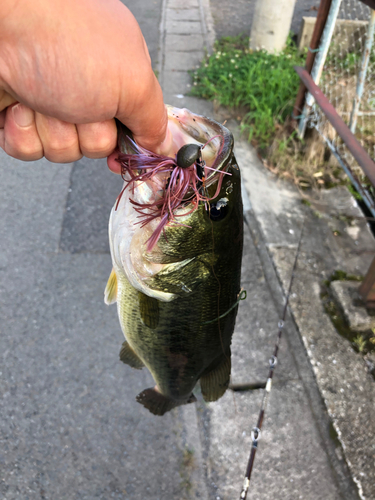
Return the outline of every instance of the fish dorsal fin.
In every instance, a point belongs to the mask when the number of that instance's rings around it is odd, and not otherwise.
[[[148,296],[141,292],[139,292],[139,297],[140,315],[142,323],[146,326],[152,329],[156,329],[158,325],[159,321],[159,302],[157,299]]]
[[[122,347],[120,351],[120,360],[131,367],[137,369],[141,369],[144,367],[144,363],[142,361],[133,350],[130,346],[127,341],[123,341]]]
[[[136,398],[137,402],[141,403],[142,405],[155,415],[162,416],[167,412],[178,406],[195,402],[196,400],[195,396],[192,393],[187,400],[176,400],[169,398],[152,388],[148,388],[141,392]]]
[[[114,269],[112,269],[111,273],[108,280],[104,293],[104,300],[105,304],[109,305],[115,303],[117,299],[117,278]]]
[[[210,402],[215,401],[221,397],[222,397],[228,387],[230,378],[231,366],[230,350],[229,353],[223,354],[219,363],[216,367],[207,373],[201,376],[200,381],[202,394],[205,401]]]

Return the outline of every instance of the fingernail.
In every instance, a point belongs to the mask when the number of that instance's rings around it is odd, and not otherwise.
[[[16,123],[19,127],[26,127],[31,126],[34,120],[34,111],[20,103],[12,107],[14,119]]]

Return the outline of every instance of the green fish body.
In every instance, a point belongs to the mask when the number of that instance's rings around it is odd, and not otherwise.
[[[144,390],[136,399],[157,416],[177,406],[195,401],[193,390],[199,379],[203,396],[206,401],[214,401],[221,397],[228,387],[231,367],[231,342],[238,305],[243,238],[243,222],[240,171],[233,154],[233,138],[229,131],[217,123],[184,110],[168,108],[169,119],[174,121],[171,128],[182,129],[181,137],[176,130],[173,135],[178,138],[176,148],[189,141],[202,145],[217,134],[221,136],[207,145],[206,162],[216,169],[225,172],[219,194],[207,204],[201,202],[191,214],[186,206],[177,211],[179,224],[167,224],[157,243],[151,251],[147,251],[147,241],[159,221],[153,221],[141,228],[139,224],[138,214],[129,200],[145,201],[156,188],[143,182],[133,189],[126,189],[120,201],[112,210],[109,227],[110,241],[113,269],[105,291],[106,303],[117,301],[119,320],[126,339],[120,353],[120,359],[134,368],[148,367],[155,381],[157,387]],[[207,191],[212,197],[217,187],[207,176]],[[120,146],[123,151],[129,148],[124,140]]]

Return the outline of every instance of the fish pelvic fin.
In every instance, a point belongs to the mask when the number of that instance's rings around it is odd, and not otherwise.
[[[231,354],[230,351],[222,355],[219,364],[214,368],[201,376],[200,381],[202,396],[206,402],[212,402],[217,400],[223,396],[227,389],[230,381],[231,365]]]
[[[178,406],[195,402],[197,400],[192,392],[188,399],[183,401],[175,400],[165,396],[152,388],[148,388],[141,392],[136,398],[136,400],[151,412],[155,415],[162,416],[167,412]]]
[[[137,369],[141,369],[144,367],[144,363],[142,361],[130,346],[128,342],[124,341],[122,345],[122,347],[120,351],[120,360],[131,367]]]
[[[111,273],[108,280],[104,293],[104,300],[105,304],[109,305],[115,303],[117,300],[117,278],[114,269],[112,269]]]

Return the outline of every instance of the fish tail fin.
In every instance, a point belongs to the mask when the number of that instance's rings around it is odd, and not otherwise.
[[[142,405],[155,415],[161,416],[176,407],[181,405],[195,402],[196,400],[195,396],[192,393],[187,400],[181,401],[172,399],[162,394],[156,390],[152,388],[148,388],[141,392],[136,398],[137,402],[141,403]]]

